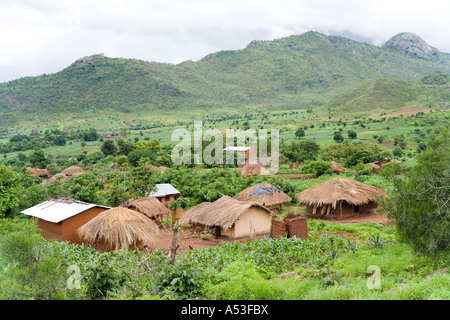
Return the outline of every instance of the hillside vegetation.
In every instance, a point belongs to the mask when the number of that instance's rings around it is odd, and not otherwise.
[[[337,36],[327,36],[313,31],[303,34],[269,41],[253,41],[245,49],[213,53],[198,61],[187,61],[177,65],[128,59],[109,58],[99,54],[82,58],[58,73],[33,77],[28,77],[0,84],[0,127],[8,126],[31,122],[35,124],[51,120],[91,119],[108,115],[122,116],[127,118],[162,117],[184,111],[194,114],[201,114],[213,110],[241,112],[243,106],[248,110],[288,110],[321,106],[346,91],[355,88],[357,96],[368,89],[374,88],[373,94],[365,94],[363,98],[370,100],[372,95],[389,88],[395,91],[385,93],[388,101],[394,96],[401,101],[415,99],[415,86],[411,87],[404,80],[421,78],[435,72],[450,73],[450,56],[434,48],[430,58],[419,56],[391,41],[390,47],[380,47]],[[348,94],[342,99],[349,100]],[[403,92],[403,86],[409,87]],[[382,100],[380,106],[385,107]]]
[[[441,74],[438,79],[436,74],[433,79],[430,75],[419,80],[403,80],[387,77],[369,81],[361,85],[351,89],[333,99],[323,106],[332,114],[339,114],[346,113],[373,114],[374,112],[389,111],[411,106],[440,107],[448,107],[450,99],[450,90],[447,77]]]

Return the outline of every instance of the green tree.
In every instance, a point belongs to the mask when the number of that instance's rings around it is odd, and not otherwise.
[[[122,138],[118,138],[120,139],[117,139],[118,152],[120,155],[124,155],[126,156],[135,148],[133,143],[129,142]]]
[[[298,128],[295,133],[295,136],[298,138],[304,137],[305,135],[304,129],[302,128]]]
[[[450,260],[450,217],[449,212],[450,186],[450,135],[448,129],[442,129],[440,135],[430,136],[427,146],[417,158],[417,165],[405,174],[404,179],[400,176],[391,176],[394,187],[388,199],[383,200],[382,204],[388,216],[394,218],[397,224],[399,233],[402,239],[410,243],[418,250],[428,255],[435,257],[444,252]]]
[[[128,163],[132,165],[132,166],[136,166],[140,163],[138,162],[142,159],[145,159],[150,161],[154,160],[156,156],[155,152],[149,149],[135,149],[128,154],[127,159],[128,159]]]
[[[23,153],[18,153],[17,157],[19,161],[24,162],[26,163],[28,160],[27,156]]]
[[[46,168],[46,167],[50,162],[46,157],[44,153],[41,149],[36,149],[29,155],[28,159],[29,163],[34,167],[37,167],[42,169]]]
[[[21,194],[20,175],[12,169],[3,164],[0,164],[0,218],[6,216],[11,216],[20,203],[19,199]]]
[[[355,131],[351,130],[349,130],[348,133],[348,137],[351,139],[355,139],[357,137],[357,133]]]
[[[100,148],[104,155],[106,156],[115,154],[117,150],[117,146],[115,144],[113,140],[108,140],[104,141]]]
[[[67,289],[67,286],[69,274],[67,272],[67,264],[66,259],[62,259],[63,253],[62,246],[46,241],[40,234],[40,229],[37,227],[36,220],[20,219],[3,219],[0,223],[0,260],[2,264],[2,275],[0,278],[0,299],[5,300],[48,300],[52,299],[59,300],[80,298],[82,294],[80,288]]]
[[[66,197],[76,199],[82,201],[93,203],[97,203],[97,192],[103,189],[103,185],[92,173],[88,172],[88,173],[73,177],[64,183],[65,195]]]
[[[148,168],[144,167],[128,168],[126,163],[122,165],[123,171],[116,170],[108,173],[107,178],[107,183],[109,184],[108,201],[113,206],[124,205],[129,200],[133,198],[146,196],[156,188],[155,181],[154,172]]]
[[[81,138],[85,141],[94,141],[98,140],[99,136],[97,132],[94,128],[90,128],[90,129],[81,133]]]
[[[403,155],[403,150],[399,147],[395,148],[392,152],[393,156],[397,157],[398,158],[402,157]]]
[[[315,141],[311,140],[301,140],[303,141],[294,142],[289,145],[283,146],[282,152],[286,157],[292,161],[297,162],[301,162],[307,160],[316,160],[319,154],[320,147]]]
[[[327,161],[322,160],[318,160],[316,161],[312,161],[308,163],[304,166],[301,168],[307,173],[309,173],[314,175],[318,177],[324,174],[331,174],[333,173],[331,169],[331,163]]]
[[[337,132],[335,134],[334,132],[333,140],[339,143],[344,141],[344,139],[342,135],[340,134],[342,133]]]

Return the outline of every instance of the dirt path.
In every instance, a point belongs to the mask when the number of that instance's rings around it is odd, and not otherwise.
[[[339,219],[341,218],[331,219],[333,220],[328,220],[326,221],[342,223],[346,224],[355,223],[367,222],[382,223],[383,225],[387,225],[390,221],[384,214],[378,213],[368,213],[366,214],[360,214],[357,216],[350,217]]]
[[[366,222],[383,223],[381,224],[386,225],[391,221],[382,213],[361,213],[363,214],[358,214],[354,216],[342,218],[338,217],[331,219],[324,219],[324,221],[333,222],[344,223],[348,224],[349,223],[357,223]],[[288,206],[284,208],[290,212],[296,212],[300,209],[306,209],[306,207],[304,206]]]
[[[180,245],[179,250],[188,250],[209,247],[213,247],[219,245],[221,241],[234,242],[234,240],[228,240],[220,238],[215,238],[211,236],[204,237],[193,236],[192,232],[188,232],[185,230],[180,229],[179,234],[179,239],[177,243]],[[160,234],[156,236],[149,237],[145,242],[149,248],[155,248],[163,250],[168,250],[171,245],[172,237],[172,231],[168,229],[160,229]]]

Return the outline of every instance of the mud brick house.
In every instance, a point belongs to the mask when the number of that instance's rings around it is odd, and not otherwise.
[[[160,202],[166,206],[167,206],[172,202],[176,200],[180,197],[180,191],[179,191],[169,183],[165,183],[161,184],[156,184],[156,190],[148,194],[148,196],[152,196],[157,198]]]
[[[181,223],[185,225],[190,225],[197,231],[204,229],[209,230],[214,236],[232,239],[254,238],[260,236],[270,235],[271,222],[272,216],[269,209],[256,203],[240,201],[228,196],[223,197],[211,203],[207,202],[202,203],[186,212],[181,219]]]
[[[37,224],[42,231],[41,233],[42,237],[49,240],[66,241],[73,243],[81,244],[82,243],[77,233],[77,229],[104,211],[110,209],[107,207],[71,199],[55,197],[51,199],[24,210],[21,213],[30,217],[34,217],[38,219]]]
[[[306,204],[306,214],[313,217],[330,218],[336,217],[351,216],[356,214],[373,212],[378,206],[376,200],[379,197],[387,196],[387,192],[382,189],[345,178],[334,178],[318,185],[300,192],[296,196],[298,202]]]

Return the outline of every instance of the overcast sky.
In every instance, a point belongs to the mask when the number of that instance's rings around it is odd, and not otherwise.
[[[0,83],[22,77],[53,73],[63,69],[81,57],[101,53],[109,57],[133,58],[149,61],[177,63],[187,60],[197,60],[214,51],[243,49],[251,40],[270,40],[295,34],[300,34],[310,30],[321,32],[327,35],[341,35],[380,46],[395,34],[406,31],[415,33],[424,39],[428,44],[450,54],[450,1],[422,0],[260,0],[49,0],[0,0]]]

